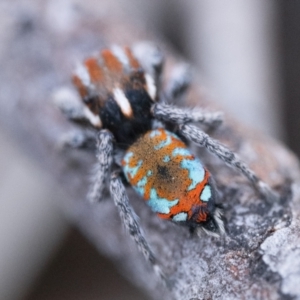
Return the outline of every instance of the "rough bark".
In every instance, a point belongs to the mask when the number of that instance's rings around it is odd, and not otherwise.
[[[131,202],[140,218],[140,222],[153,249],[167,274],[175,281],[173,287],[167,289],[157,281],[151,269],[124,231],[115,207],[109,199],[100,205],[90,206],[84,200],[87,192],[90,170],[95,160],[94,153],[77,150],[62,152],[56,146],[60,136],[74,127],[55,108],[51,100],[53,91],[63,85],[68,85],[73,62],[110,43],[130,44],[137,40],[149,38],[161,44],[166,52],[168,69],[174,62],[174,56],[158,38],[116,19],[80,12],[75,23],[61,31],[57,29],[50,14],[43,5],[11,6],[13,13],[6,34],[1,36],[0,63],[1,67],[0,118],[1,126],[18,140],[20,147],[35,159],[68,195],[62,202],[62,207],[97,248],[115,262],[126,277],[144,290],[154,299],[300,299],[300,241],[299,168],[297,159],[279,143],[250,130],[226,117],[226,123],[212,135],[237,152],[263,180],[272,185],[282,195],[279,203],[270,204],[259,197],[244,177],[201,149],[197,149],[198,154],[214,176],[221,196],[226,219],[227,237],[219,239],[206,236],[190,236],[187,229],[158,219],[129,187],[128,192]],[[189,104],[215,108],[198,81],[189,95]]]

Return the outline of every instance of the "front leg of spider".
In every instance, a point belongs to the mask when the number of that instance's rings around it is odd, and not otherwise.
[[[157,118],[161,120],[174,123],[179,125],[179,129],[182,135],[199,146],[204,147],[217,156],[228,165],[235,168],[243,174],[259,192],[266,199],[271,202],[277,201],[279,197],[266,183],[259,179],[255,173],[247,167],[245,163],[233,152],[217,141],[213,139],[207,134],[194,125],[189,124],[187,123],[195,122],[208,125],[211,127],[221,124],[222,120],[222,115],[219,113],[209,113],[199,110],[183,109],[168,105],[162,104],[155,104],[152,109],[153,115]]]
[[[88,201],[92,203],[97,202],[101,200],[102,193],[105,183],[106,178],[113,161],[113,135],[107,130],[102,130],[98,133],[97,152],[97,163],[95,167],[96,172],[93,178],[93,183],[87,196]]]
[[[111,175],[110,186],[110,192],[115,204],[118,208],[121,219],[125,227],[128,232],[137,245],[139,250],[142,252],[147,261],[151,263],[156,274],[162,279],[165,284],[168,284],[168,282],[165,275],[158,264],[157,265],[156,259],[147,242],[143,234],[132,207],[130,206],[125,188],[119,176],[119,172],[115,172]]]
[[[236,154],[221,144],[217,141],[213,139],[194,125],[188,124],[180,124],[180,132],[189,140],[190,140],[199,146],[204,147],[210,152],[217,156],[228,165],[235,168],[243,174],[253,185],[260,193],[266,199],[271,202],[278,200],[278,196],[266,183],[259,179],[257,175],[251,170],[242,161]]]
[[[221,125],[223,121],[223,113],[219,112],[208,112],[198,108],[190,109],[192,108],[179,108],[175,106],[164,104],[158,103],[153,106],[152,111],[153,115],[157,118],[163,121],[172,122],[178,124],[183,124],[192,122],[196,122],[207,126],[212,129],[217,127]]]
[[[59,143],[58,145],[59,149],[66,149],[70,148],[77,149],[90,149],[94,150],[96,142],[96,137],[94,133],[94,132],[86,130],[75,130],[65,134],[60,138]]]
[[[169,79],[166,87],[164,91],[164,96],[167,100],[164,102],[170,103],[174,103],[178,104],[179,103],[184,99],[185,95],[191,84],[192,80],[192,75],[191,68],[188,64],[184,63],[179,64],[173,68],[170,79]]]

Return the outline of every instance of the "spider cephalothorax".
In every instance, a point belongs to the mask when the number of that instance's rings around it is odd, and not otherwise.
[[[140,43],[131,48],[115,46],[102,51],[79,64],[73,76],[73,81],[83,102],[63,97],[57,98],[60,108],[72,120],[90,124],[97,132],[97,172],[87,198],[92,202],[100,201],[107,174],[111,171],[113,165],[115,170],[110,177],[110,191],[124,224],[144,255],[153,265],[155,270],[162,276],[163,275],[148,244],[143,235],[130,204],[120,175],[124,174],[128,182],[144,199],[150,207],[160,218],[170,220],[178,224],[186,225],[193,231],[200,229],[211,235],[225,234],[220,208],[217,204],[217,191],[209,172],[196,156],[192,154],[186,141],[191,141],[213,153],[226,163],[243,173],[260,193],[267,197],[273,196],[272,190],[255,175],[234,153],[202,131],[195,123],[204,124],[213,128],[221,124],[222,118],[220,113],[208,113],[199,109],[179,108],[171,104],[183,95],[189,83],[188,69],[181,66],[163,91],[161,87],[160,79],[163,63],[163,58],[160,51],[150,43]],[[73,136],[65,141],[73,147],[86,145],[93,135],[81,133],[80,138]],[[122,156],[119,160],[113,154],[119,150]],[[179,138],[178,134],[183,137],[185,141]]]

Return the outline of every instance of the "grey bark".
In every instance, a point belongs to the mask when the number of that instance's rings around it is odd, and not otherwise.
[[[224,209],[228,234],[226,238],[216,239],[204,235],[200,238],[189,234],[187,229],[158,219],[132,190],[128,188],[129,198],[139,217],[146,236],[164,269],[175,282],[170,290],[158,283],[150,267],[124,231],[113,202],[107,194],[107,201],[93,207],[85,201],[92,164],[96,161],[95,153],[76,150],[60,151],[56,146],[62,134],[74,128],[54,106],[51,100],[53,91],[63,85],[71,86],[69,78],[75,58],[80,59],[110,43],[130,44],[141,39],[151,39],[161,44],[167,55],[167,69],[174,64],[174,56],[165,44],[145,31],[122,21],[81,11],[74,22],[63,30],[58,31],[43,4],[27,4],[14,8],[6,34],[1,36],[0,63],[1,67],[0,78],[1,85],[0,98],[0,125],[16,139],[22,148],[65,190],[68,197],[62,200],[62,209],[66,211],[86,236],[94,243],[98,250],[116,263],[125,276],[155,299],[300,299],[300,240],[299,167],[297,159],[283,145],[226,118],[225,124],[211,135],[237,152],[262,179],[274,187],[281,195],[281,202],[272,204],[266,202],[258,196],[245,178],[202,149],[194,149],[213,175],[217,184]],[[216,106],[211,102],[198,81],[189,94],[189,103],[212,109]]]

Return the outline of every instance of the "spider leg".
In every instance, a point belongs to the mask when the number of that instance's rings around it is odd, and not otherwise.
[[[192,75],[191,68],[188,64],[184,63],[181,63],[174,67],[172,71],[171,76],[164,91],[164,97],[166,98],[166,102],[169,103],[180,102],[180,101],[185,95],[191,84],[192,79]]]
[[[55,92],[53,96],[53,100],[55,104],[62,112],[70,120],[77,123],[84,123],[88,124],[89,123],[98,128],[102,126],[99,116],[94,115],[88,108],[81,100],[76,93],[76,92],[69,88],[61,88]]]
[[[265,183],[259,179],[257,175],[251,170],[246,165],[236,154],[227,148],[217,141],[213,139],[208,135],[202,131],[197,127],[193,125],[187,124],[180,124],[179,127],[180,132],[187,138],[199,146],[204,147],[210,152],[217,156],[228,165],[235,168],[243,174],[253,185],[267,200],[274,201],[278,199],[278,195]]]
[[[70,148],[79,149],[77,148],[84,149],[94,149],[95,147],[96,141],[96,137],[94,133],[94,132],[86,130],[75,130],[65,134],[60,138],[59,142],[58,147],[63,149],[66,148]]]
[[[96,165],[95,174],[93,178],[93,183],[91,187],[87,196],[88,201],[92,203],[100,201],[106,178],[113,161],[113,135],[107,130],[102,130],[98,133],[97,152],[97,158],[98,162]]]
[[[154,44],[147,41],[134,44],[132,48],[134,55],[138,60],[141,65],[145,71],[145,77],[148,89],[152,95],[151,90],[155,89],[155,95],[160,88],[161,82],[161,74],[163,69],[164,59],[163,55],[160,49]],[[150,75],[150,78],[147,76]],[[153,84],[151,81],[152,78]]]
[[[211,128],[215,128],[219,126],[223,121],[223,113],[219,112],[210,112],[204,111],[199,108],[190,109],[192,108],[180,108],[170,105],[158,103],[153,106],[152,110],[155,117],[163,121],[172,122],[178,124],[183,124],[191,122],[195,122],[209,126]]]
[[[118,172],[114,172],[111,176],[110,187],[110,191],[115,204],[119,211],[120,216],[125,227],[128,232],[137,245],[139,250],[142,252],[146,260],[150,262],[156,274],[166,283],[166,278],[163,272],[160,267],[157,263],[156,259],[150,247],[145,238],[138,222],[136,216],[132,207],[130,206],[127,194],[124,186],[119,176]]]

